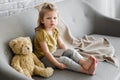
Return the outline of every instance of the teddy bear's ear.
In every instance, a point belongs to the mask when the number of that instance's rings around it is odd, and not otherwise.
[[[12,40],[9,42],[9,46],[12,48],[16,45],[17,41],[18,40]]]

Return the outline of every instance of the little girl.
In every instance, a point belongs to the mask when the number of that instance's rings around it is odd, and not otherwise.
[[[39,59],[41,59],[46,66],[56,67],[60,69],[66,69],[70,70],[84,73],[88,74],[93,75],[95,74],[96,64],[97,66],[97,61],[95,57],[94,56],[90,56],[86,59],[79,54],[78,52],[73,49],[66,49],[66,48],[61,38],[60,39],[60,34],[58,28],[57,29],[58,17],[58,13],[56,8],[54,4],[50,3],[44,3],[40,6],[42,6],[40,12],[39,11],[38,25],[35,30],[36,34],[35,33],[34,44],[34,49],[35,53]],[[56,52],[57,46],[59,46],[59,48],[64,49],[64,51],[60,57],[57,57],[53,56],[53,53]]]

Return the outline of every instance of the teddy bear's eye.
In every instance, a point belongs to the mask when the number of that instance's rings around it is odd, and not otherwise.
[[[29,49],[29,47],[26,48]]]
[[[22,46],[23,48],[23,43]]]

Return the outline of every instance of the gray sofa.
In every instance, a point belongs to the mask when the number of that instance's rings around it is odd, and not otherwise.
[[[89,4],[88,3],[81,0],[65,0],[63,1],[55,4],[57,5],[61,16],[67,26],[69,26],[70,29],[73,36],[77,38],[79,37],[79,38],[87,34],[96,37],[96,38],[105,37],[109,40],[115,49],[115,55],[120,61],[120,30],[120,20],[107,17],[101,14],[97,11]],[[10,61],[13,55],[11,54],[13,54],[10,49],[8,45],[8,42],[12,39],[21,36],[30,36],[32,40],[34,36],[34,28],[36,27],[37,23],[38,11],[34,8],[12,16],[6,17],[4,17],[0,18],[0,80],[8,80],[6,79],[13,80],[32,80],[23,75],[19,73],[10,66]],[[99,62],[96,71],[96,75],[94,76],[92,76],[84,74],[66,70],[62,71],[58,69],[56,69],[53,75],[54,76],[52,76],[48,78],[43,78],[39,76],[33,76],[33,79],[38,80],[120,80],[120,68],[116,68],[116,67],[108,63],[104,62]]]

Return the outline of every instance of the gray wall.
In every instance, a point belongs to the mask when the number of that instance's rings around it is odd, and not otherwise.
[[[115,0],[116,2],[115,1],[116,5],[116,12],[115,10],[116,14],[116,18],[120,18],[120,0]]]

